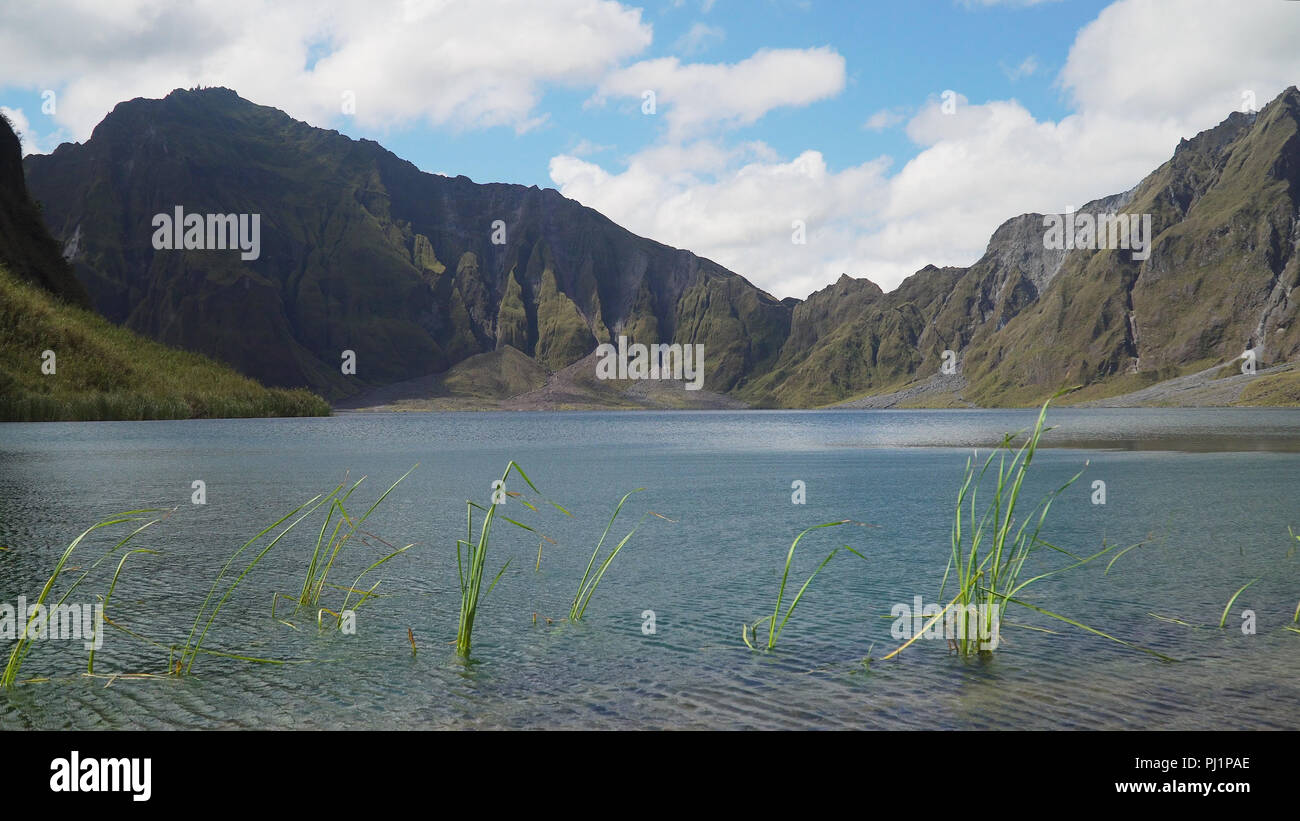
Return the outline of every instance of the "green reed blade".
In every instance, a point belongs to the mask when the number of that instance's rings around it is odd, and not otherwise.
[[[1256,578],[1239,588],[1228,601],[1223,611],[1219,625],[1220,629],[1225,626],[1227,616],[1233,604],[1242,592],[1261,579]]]

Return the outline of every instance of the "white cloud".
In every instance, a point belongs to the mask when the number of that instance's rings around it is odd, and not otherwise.
[[[607,213],[619,213],[618,222],[635,231],[691,249],[745,275],[762,288],[803,295],[845,271],[852,260],[843,254],[870,225],[864,203],[884,194],[886,161],[877,159],[832,175],[819,151],[807,151],[785,163],[764,143],[750,143],[731,150],[706,140],[679,146],[665,145],[635,154],[626,170],[615,175],[586,160],[566,155],[551,159],[550,175],[565,194]],[[806,226],[807,245],[792,243],[793,221],[802,220]]]
[[[1005,65],[1000,66],[1005,76],[1013,82],[1015,82],[1026,77],[1032,76],[1039,70],[1040,66],[1038,59],[1035,55],[1028,55],[1021,63],[1014,67],[1009,67]]]
[[[639,105],[645,91],[654,91],[657,111],[666,118],[672,139],[682,139],[716,127],[728,127],[752,124],[769,111],[782,106],[801,106],[837,95],[845,86],[845,59],[832,49],[822,47],[805,49],[764,49],[735,64],[682,63],[674,57],[642,61],[612,72],[600,84],[591,102],[600,105],[610,98],[633,98]]]
[[[506,126],[525,131],[545,119],[535,110],[547,85],[592,85],[610,69],[647,48],[653,33],[639,11],[608,0],[477,0],[473,3],[449,3],[426,0],[375,0],[362,4],[333,0],[197,0],[181,5],[159,0],[52,0],[40,5],[9,3],[0,6],[0,75],[8,85],[60,90],[56,121],[82,140],[117,102],[139,96],[159,97],[178,87],[221,85],[315,123],[338,122],[343,91],[355,93],[357,122],[368,128],[422,122],[455,128]]]
[[[865,129],[878,132],[891,128],[903,122],[906,118],[904,113],[897,109],[880,109],[872,114],[863,125]]]
[[[57,146],[63,136],[62,132],[58,130],[43,133],[39,133],[33,126],[23,109],[0,106],[0,110],[9,120],[20,140],[20,149],[23,155],[34,153],[45,153]]]
[[[689,56],[697,54],[705,50],[713,43],[725,39],[725,31],[720,27],[697,22],[684,34],[677,39],[674,44],[674,50]]]
[[[923,104],[907,124],[907,135],[922,147],[920,153],[889,177],[883,159],[832,171],[812,147],[791,161],[772,154],[744,158],[716,142],[703,151],[680,139],[685,127],[669,131],[668,143],[632,156],[626,169],[614,173],[567,156],[552,160],[551,177],[561,189],[635,231],[717,260],[779,296],[803,296],[844,272],[869,277],[888,290],[926,264],[969,265],[982,254],[989,236],[1004,220],[1026,212],[1054,212],[1130,188],[1170,157],[1179,140],[1213,126],[1242,105],[1243,92],[1253,91],[1261,107],[1287,86],[1300,83],[1300,11],[1291,4],[1241,4],[1228,11],[1213,0],[1120,0],[1079,31],[1057,81],[1073,102],[1074,112],[1058,120],[1040,120],[1016,100],[991,100],[976,104],[957,94],[954,113],[945,113],[938,95]],[[720,98],[729,117],[737,116],[713,76],[694,76],[691,107]],[[791,247],[788,225],[802,212],[808,213],[808,245]],[[693,157],[689,172],[662,160],[674,150]],[[708,124],[702,109],[686,119],[693,125]],[[887,123],[888,113],[876,112],[866,125]]]
[[[1149,120],[1166,117],[1201,128],[1220,121],[1228,112],[1240,107],[1242,91],[1255,90],[1261,106],[1283,88],[1300,83],[1300,9],[1295,3],[1247,3],[1227,9],[1212,0],[1161,1],[1129,0],[1108,7],[1076,37],[1060,79],[1082,112]]]

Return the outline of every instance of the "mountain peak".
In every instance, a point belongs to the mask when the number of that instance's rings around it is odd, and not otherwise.
[[[682,328],[718,358],[708,363],[709,389],[729,391],[748,370],[775,356],[788,328],[790,308],[714,262],[633,234],[555,190],[501,183],[485,184],[427,173],[370,140],[358,140],[295,120],[280,110],[250,102],[228,88],[175,89],[164,98],[122,102],[96,128],[89,141],[27,162],[28,179],[48,205],[47,222],[64,241],[78,236],[76,260],[102,314],[171,343],[212,354],[270,385],[309,387],[333,397],[445,370],[471,356],[509,345],[558,371],[621,333],[643,343],[672,342]],[[259,256],[249,261],[219,248],[195,253],[153,248],[151,220],[179,206],[188,214],[257,214],[260,227]],[[342,377],[337,360],[346,347],[364,363],[353,380]]]
[[[236,100],[252,104],[251,102],[241,97],[235,90],[221,86],[205,86],[199,85],[187,89],[183,88],[175,88],[162,99],[193,97],[209,100]]]
[[[613,338],[706,345],[708,387],[762,405],[817,405],[931,373],[940,352],[961,349],[970,401],[1031,401],[1063,383],[1235,355],[1250,340],[1264,337],[1279,358],[1300,351],[1300,324],[1286,295],[1294,285],[1294,224],[1300,91],[1292,86],[1255,114],[1236,113],[1191,139],[1133,189],[1086,204],[1084,212],[1153,212],[1156,229],[1152,257],[1142,263],[1124,255],[1044,249],[1042,214],[1022,214],[997,226],[981,259],[967,268],[925,266],[887,295],[871,280],[844,274],[804,299],[777,300],[710,260],[639,237],[554,190],[428,174],[373,142],[310,126],[225,88],[176,89],[163,99],[122,102],[99,126],[88,143],[25,159],[29,186],[46,204],[45,218],[54,235],[75,248],[78,271],[101,313],[162,340],[215,355],[271,385],[307,385],[335,397],[446,370],[473,356],[512,347],[548,369],[561,370]],[[150,219],[182,203],[188,213],[261,215],[261,256],[245,263],[236,254],[157,251],[150,246]],[[354,379],[339,376],[342,349],[352,350],[361,364]],[[1053,357],[1037,355],[1044,340],[1053,340]]]

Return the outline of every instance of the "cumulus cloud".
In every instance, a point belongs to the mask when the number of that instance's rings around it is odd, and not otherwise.
[[[1005,65],[1000,66],[1005,76],[1013,82],[1036,74],[1040,67],[1037,56],[1029,55],[1017,65],[1013,67],[1009,67]]]
[[[697,54],[705,50],[715,42],[725,39],[725,31],[720,27],[697,22],[684,34],[675,41],[674,48],[679,52],[689,56]]]
[[[573,157],[559,157],[551,162],[551,177],[562,190],[639,233],[710,256],[779,296],[802,296],[845,273],[869,277],[889,290],[925,264],[968,265],[980,257],[990,235],[1004,220],[1025,212],[1054,212],[1130,188],[1170,157],[1179,140],[1217,124],[1252,93],[1260,106],[1300,80],[1299,13],[1291,4],[1242,4],[1227,13],[1212,0],[1119,0],[1078,32],[1057,82],[1074,109],[1060,120],[1040,119],[1014,99],[973,102],[958,93],[947,108],[938,94],[922,102],[905,127],[920,153],[890,175],[885,159],[830,170],[813,145],[792,160],[766,152],[745,154],[712,142],[703,150],[682,137],[694,126],[737,117],[735,103],[725,101],[726,72],[692,73],[690,113],[665,138],[676,146],[659,146],[632,156],[624,170],[611,171]],[[791,246],[789,223],[807,213],[808,245]],[[661,161],[677,153],[693,158],[688,171]],[[708,117],[706,104],[721,97],[723,114]],[[866,124],[884,126],[890,113],[876,112]],[[766,109],[754,104],[749,117]]]
[[[879,132],[895,126],[903,122],[906,118],[905,114],[899,109],[880,109],[872,114],[863,125],[865,129]]]
[[[805,293],[824,284],[829,271],[853,261],[842,253],[853,246],[856,236],[872,228],[863,198],[884,195],[887,160],[879,159],[831,174],[821,153],[810,150],[783,162],[768,145],[753,142],[730,149],[710,140],[682,145],[663,145],[635,154],[626,170],[613,175],[592,162],[568,155],[552,158],[550,175],[565,194],[600,209],[602,205],[619,213],[619,221],[631,229],[691,249],[747,276],[762,288]],[[804,227],[805,243],[795,243],[797,219]]]
[[[712,128],[752,124],[773,109],[785,106],[801,106],[836,95],[845,87],[845,59],[829,47],[804,49],[764,49],[737,63],[684,63],[674,57],[642,61],[611,72],[600,84],[591,102],[602,105],[610,98],[634,98],[639,104],[647,90],[654,93],[657,112],[663,108],[672,139],[680,139],[695,135]]]
[[[159,97],[180,86],[223,85],[313,123],[329,123],[341,117],[344,92],[354,95],[356,120],[366,128],[421,123],[453,128],[507,126],[523,132],[544,120],[536,108],[547,85],[592,85],[608,71],[647,48],[653,32],[637,10],[609,0],[477,0],[473,3],[448,3],[425,0],[372,0],[363,4],[332,0],[196,0],[182,5],[164,0],[52,0],[41,4],[11,3],[0,5],[0,76],[11,86],[60,90],[56,121],[83,140],[116,102],[140,96]]]

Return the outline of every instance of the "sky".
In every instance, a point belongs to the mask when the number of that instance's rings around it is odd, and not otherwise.
[[[25,152],[48,152],[62,142],[84,141],[117,102],[201,85],[222,86],[314,125],[377,141],[427,172],[555,188],[641,235],[709,257],[779,297],[804,297],[846,273],[891,288],[926,265],[969,265],[978,259],[997,225],[1023,212],[1058,212],[1130,188],[1170,157],[1179,140],[1215,125],[1233,111],[1262,106],[1300,78],[1300,3],[1277,0],[1117,0],[913,0],[909,2],[833,2],[829,0],[462,0],[48,0],[0,5],[0,108],[23,134]]]

